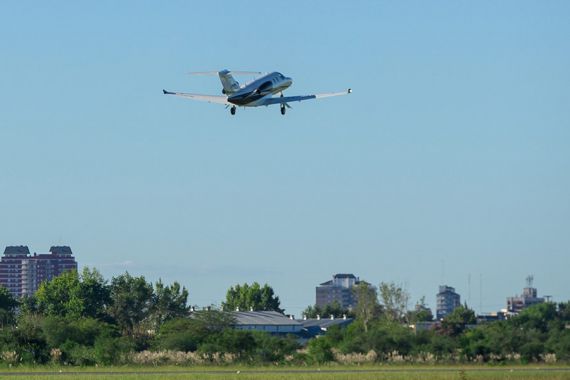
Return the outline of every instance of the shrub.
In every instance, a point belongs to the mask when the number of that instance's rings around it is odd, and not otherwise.
[[[20,357],[16,351],[3,351],[1,355],[2,361],[10,365],[11,366],[16,364],[20,361]]]
[[[520,349],[520,353],[522,357],[525,362],[535,361],[539,360],[544,349],[544,345],[539,342],[530,342],[523,345]]]
[[[230,364],[234,362],[237,356],[231,354],[213,353],[206,355],[196,352],[166,351],[143,351],[141,352],[132,353],[128,359],[130,363],[140,365],[150,365],[154,366],[165,365],[202,365],[207,363],[224,364]]]
[[[323,337],[324,338],[316,338],[310,341],[308,345],[308,353],[309,357],[313,362],[318,363],[323,363],[330,362],[334,360],[334,356],[331,344],[327,339]]]
[[[557,358],[555,353],[547,353],[543,355],[542,354],[542,359],[544,362],[545,363],[549,364],[553,364],[557,362]]]
[[[94,349],[90,347],[77,344],[69,344],[65,349],[66,355],[69,363],[71,364],[83,366],[96,364],[96,359]]]
[[[105,336],[101,336],[96,339],[94,346],[94,357],[97,363],[106,365],[117,364],[124,362],[128,353],[132,348],[131,344],[123,338],[118,338],[107,335]]]
[[[334,358],[336,362],[344,364],[360,364],[373,363],[377,360],[378,356],[376,352],[372,350],[365,354],[361,353],[352,353],[344,354],[337,350],[333,350]]]
[[[58,348],[53,348],[50,350],[50,354],[51,362],[54,364],[60,364],[62,361],[62,351]]]
[[[292,336],[282,337],[274,336],[264,332],[252,332],[252,336],[254,339],[254,344],[253,349],[249,354],[248,359],[253,362],[260,363],[264,363],[273,362],[271,363],[285,362],[287,356],[293,355],[299,347],[296,338]]]

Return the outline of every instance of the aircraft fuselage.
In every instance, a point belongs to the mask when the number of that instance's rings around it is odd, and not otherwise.
[[[260,100],[268,96],[281,92],[290,87],[292,83],[292,79],[277,72],[273,72],[255,80],[236,91],[228,95],[227,101],[238,106],[257,106]]]

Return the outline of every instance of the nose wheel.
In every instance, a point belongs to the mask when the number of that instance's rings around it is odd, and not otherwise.
[[[231,115],[235,115],[236,111],[236,106],[232,106],[230,109],[230,111]]]

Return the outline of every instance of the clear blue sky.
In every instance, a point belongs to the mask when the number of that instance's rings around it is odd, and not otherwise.
[[[433,307],[438,284],[450,284],[478,311],[493,311],[505,306],[505,297],[521,292],[527,274],[534,274],[539,293],[569,300],[570,234],[570,2],[566,1],[388,1],[192,2],[187,1],[1,2],[0,11],[0,246],[26,244],[33,251],[47,251],[52,244],[70,244],[80,264],[98,267],[107,278],[127,270],[151,280],[179,281],[189,288],[191,304],[219,304],[232,284],[255,281],[272,284],[287,311],[297,314],[314,300],[315,286],[338,272],[349,272],[371,282],[392,281],[406,285],[414,302],[423,295]],[[277,107],[240,110],[234,118],[221,106],[164,96],[161,89],[220,94],[218,79],[190,77],[185,72],[222,69],[280,71],[294,79],[289,96],[354,88],[353,95],[297,104],[282,118]]]

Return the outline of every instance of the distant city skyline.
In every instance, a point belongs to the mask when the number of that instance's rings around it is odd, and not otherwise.
[[[82,268],[76,260],[70,246],[51,246],[48,253],[32,253],[27,245],[6,246],[0,262],[0,286],[6,286],[15,297],[34,294],[42,281],[50,279],[68,270]],[[533,287],[534,276],[530,275],[526,277],[526,284],[521,293],[515,293],[505,296],[505,305],[494,310],[479,310],[465,300],[461,302],[461,294],[455,292],[455,288],[446,284],[437,286],[436,301],[431,309],[436,319],[441,319],[459,305],[466,304],[479,314],[487,314],[503,311],[516,313],[530,305],[543,302],[547,299],[556,302],[562,302],[570,300],[552,300],[550,294],[539,298],[537,288]],[[337,273],[332,275],[332,279],[316,286],[315,302],[307,305],[323,307],[333,302],[338,302],[342,308],[354,308],[356,301],[355,295],[351,291],[352,287],[362,281],[352,273]],[[205,304],[197,304],[190,301],[189,306],[205,307],[211,305],[220,306],[225,299],[225,291],[218,302],[209,302]],[[282,305],[297,303],[295,299],[291,301],[281,299]],[[412,311],[415,305],[411,300],[407,308]],[[294,314],[286,309],[285,314],[300,315],[303,313]],[[110,283],[112,275],[104,278]],[[142,275],[134,272],[130,274],[137,276]],[[150,283],[157,282],[147,278]],[[245,282],[252,284],[254,280]],[[90,267],[96,269],[101,272],[100,268]]]
[[[2,44],[0,108],[0,244],[45,247],[55,244],[72,246],[81,265],[98,268],[106,278],[128,271],[152,280],[177,281],[188,288],[191,304],[220,303],[230,286],[251,281],[271,284],[287,312],[297,315],[314,301],[314,286],[335,273],[353,273],[377,286],[380,281],[400,283],[411,293],[411,306],[424,295],[434,311],[438,285],[449,284],[478,312],[497,310],[524,287],[526,275],[534,274],[537,289],[554,300],[570,300],[567,269],[570,265],[570,60],[569,1],[358,1],[354,2],[294,1],[283,4],[253,1],[239,7],[233,2],[124,2],[5,2],[0,13]],[[352,95],[292,106],[285,116],[270,108],[239,110],[234,118],[220,105],[195,103],[162,95],[162,88],[217,94],[221,89],[217,78],[188,76],[189,71],[224,70],[278,71],[293,78],[290,95],[353,88]]]

